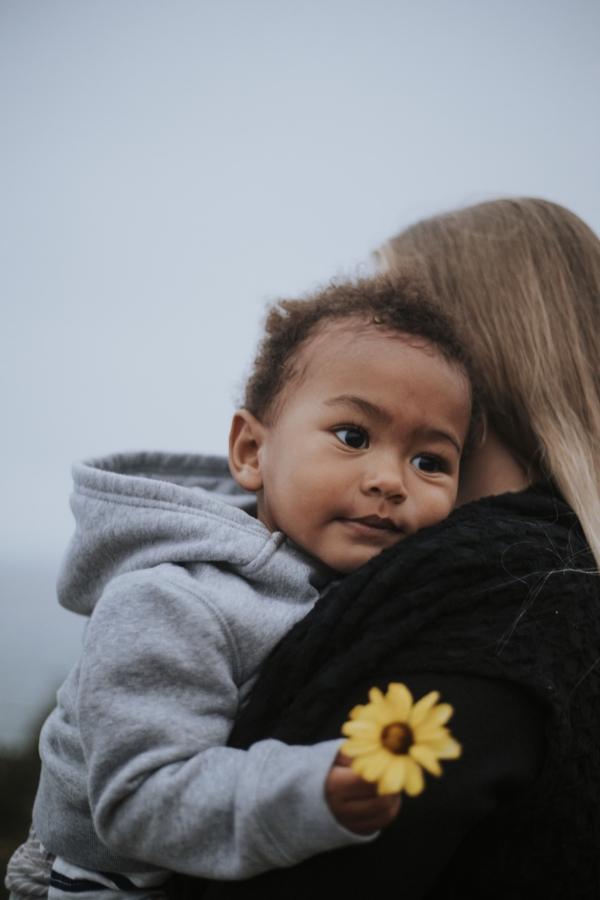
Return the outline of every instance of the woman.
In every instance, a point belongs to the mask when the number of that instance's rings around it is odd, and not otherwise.
[[[336,897],[463,898],[597,898],[600,894],[599,852],[600,722],[597,699],[600,686],[600,411],[600,241],[575,215],[552,203],[530,199],[494,201],[422,222],[390,241],[378,254],[388,272],[416,271],[458,319],[479,367],[488,428],[479,448],[465,462],[459,508],[446,521],[406,539],[345,580],[286,637],[265,668],[231,741],[241,747],[268,735],[299,744],[336,736],[354,703],[364,703],[370,686],[401,681],[418,697],[434,688],[457,709],[451,728],[464,747],[463,759],[446,764],[443,778],[429,781],[423,796],[405,799],[396,821],[372,844],[319,856],[291,869],[272,872],[245,883],[209,885],[206,898]]]

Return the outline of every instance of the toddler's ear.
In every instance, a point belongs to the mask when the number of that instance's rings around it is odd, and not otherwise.
[[[232,475],[239,485],[248,491],[257,492],[263,488],[263,481],[260,466],[260,458],[259,451],[264,439],[265,429],[258,419],[247,410],[241,409],[235,413],[232,422],[229,441],[229,464]]]

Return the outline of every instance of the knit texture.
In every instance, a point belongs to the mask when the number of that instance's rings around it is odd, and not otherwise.
[[[444,898],[478,896],[479,866],[486,866],[486,884],[490,884],[489,866],[496,867],[497,898],[554,898],[584,900],[600,897],[600,820],[598,788],[600,777],[600,718],[597,699],[600,691],[600,578],[575,514],[549,486],[487,499],[459,508],[445,521],[418,533],[377,557],[324,598],[287,635],[270,656],[230,739],[233,746],[246,747],[260,738],[273,737],[288,743],[310,743],[336,707],[341,692],[371,673],[392,670],[397,673],[436,672],[470,674],[513,682],[532,692],[549,709],[547,762],[540,778],[527,792],[475,828],[443,876]]]

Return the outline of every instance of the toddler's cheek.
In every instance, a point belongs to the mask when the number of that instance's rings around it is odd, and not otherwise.
[[[417,518],[419,519],[417,526],[414,530],[417,531],[424,527],[437,524],[449,516],[454,508],[457,492],[455,486],[451,485],[447,489],[439,491],[434,497],[430,498],[429,503],[424,503]]]

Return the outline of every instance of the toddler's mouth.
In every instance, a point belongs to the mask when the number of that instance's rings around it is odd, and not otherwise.
[[[339,520],[360,534],[378,537],[388,536],[392,534],[403,534],[403,529],[395,524],[392,519],[375,515],[358,518],[345,518]]]

